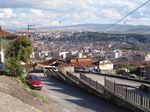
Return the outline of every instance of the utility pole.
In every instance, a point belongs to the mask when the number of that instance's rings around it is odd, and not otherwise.
[[[29,40],[32,40],[30,39],[32,38],[29,39],[30,35],[30,30],[34,30],[34,28],[32,28],[36,25],[27,25],[27,35]],[[30,60],[30,68],[31,66],[31,58]],[[28,73],[27,67],[26,70]]]
[[[30,30],[31,30],[35,29],[33,27],[36,25],[27,25],[27,34],[29,38],[30,36]]]

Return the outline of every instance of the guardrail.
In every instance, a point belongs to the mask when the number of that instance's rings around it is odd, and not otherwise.
[[[126,100],[127,100],[135,104],[136,105],[146,109],[150,110],[150,98],[146,97],[141,94],[138,94],[134,92],[131,92],[131,90],[129,90],[128,91],[127,86],[123,86],[119,85],[114,82],[110,81],[106,79],[105,80],[105,88],[109,89],[110,91],[111,89],[111,92],[116,94],[125,99]]]
[[[141,80],[137,79],[124,76],[115,75],[107,74],[103,74],[99,72],[95,73],[93,71],[93,74],[102,75],[104,76],[116,78],[129,80],[134,81],[140,82],[143,83],[150,84],[150,81],[148,80]],[[83,72],[79,71],[81,72],[75,71],[77,73],[87,73],[87,74],[91,72]]]
[[[76,76],[68,72],[66,72],[67,77],[68,76],[77,83],[79,83],[79,78]]]
[[[100,84],[96,81],[95,81],[88,77],[82,74],[80,74],[80,79],[81,79],[85,82],[90,86],[91,86],[99,91],[103,93],[104,89],[104,86]]]

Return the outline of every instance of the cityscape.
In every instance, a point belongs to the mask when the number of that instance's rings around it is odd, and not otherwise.
[[[11,1],[0,1],[0,36],[1,40],[0,63],[0,96],[2,99],[0,102],[0,112],[66,112],[132,112],[150,112],[150,21],[149,12],[150,0],[146,1],[142,0],[138,2],[135,0],[131,1],[127,0],[123,1],[119,0],[111,0],[106,2],[105,0],[79,0],[75,1],[71,0],[63,0],[57,1],[51,0],[37,1],[33,0],[29,1],[21,1],[17,0]]]

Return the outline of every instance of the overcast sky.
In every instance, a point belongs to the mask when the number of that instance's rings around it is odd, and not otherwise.
[[[28,24],[34,24],[40,26],[40,25],[53,26],[59,26],[61,20],[61,25],[70,25],[88,23],[98,23],[102,24],[109,23],[113,23],[136,8],[146,1],[148,0],[0,0],[0,25],[6,28],[20,27],[24,27]],[[127,18],[123,20],[123,21],[119,23],[122,24],[126,21],[126,24],[140,25],[150,25],[150,3],[149,3]]]

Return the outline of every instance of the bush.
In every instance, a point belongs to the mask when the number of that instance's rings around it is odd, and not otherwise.
[[[17,77],[23,75],[23,68],[20,64],[18,60],[13,57],[12,57],[8,59],[7,60],[5,63],[6,67],[6,71],[7,75],[12,76],[13,76]]]
[[[32,51],[32,47],[31,43],[27,37],[20,37],[15,40],[10,42],[5,50],[5,63],[7,75],[11,76],[20,77],[21,77],[22,80],[24,74],[23,71],[23,66],[19,63],[22,61],[26,63],[28,63],[29,59],[30,59],[30,55]]]
[[[128,74],[125,70],[121,69],[120,69],[116,71],[117,74],[126,75]]]

